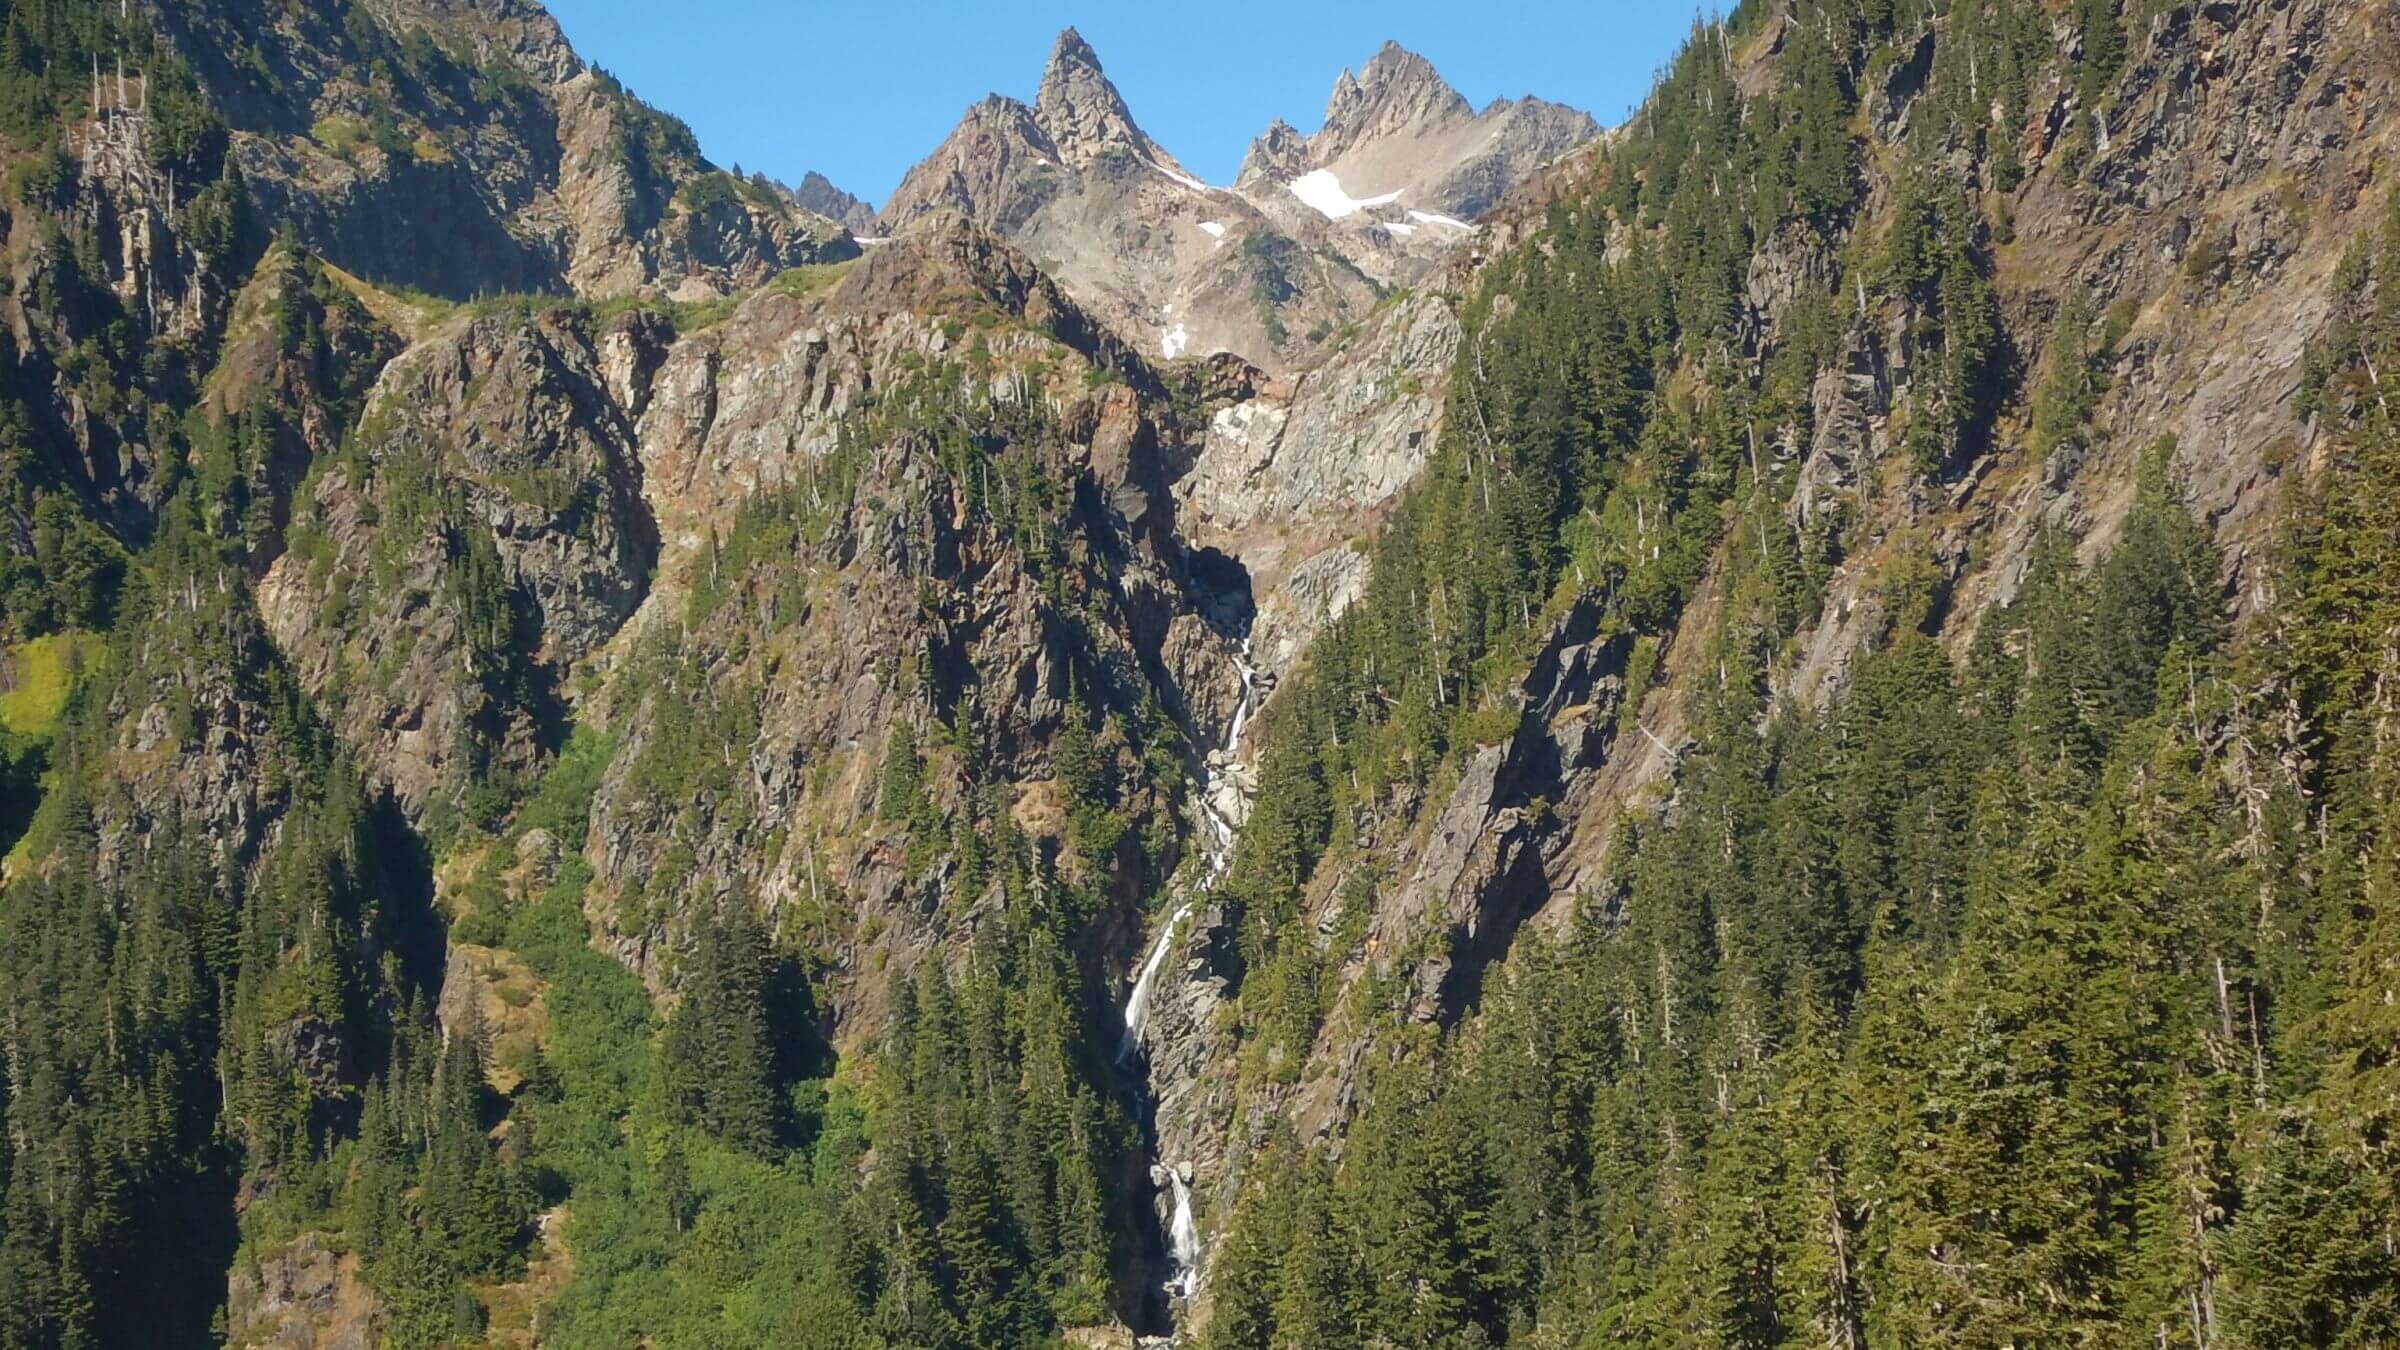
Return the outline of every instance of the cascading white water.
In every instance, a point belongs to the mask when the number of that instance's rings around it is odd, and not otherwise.
[[[1250,641],[1243,639],[1233,659],[1241,690],[1220,751],[1203,761],[1196,797],[1207,836],[1202,885],[1173,911],[1157,933],[1137,974],[1125,1008],[1125,1031],[1118,1053],[1119,1063],[1131,1062],[1141,1051],[1141,1039],[1148,1022],[1156,982],[1176,940],[1180,926],[1202,895],[1221,878],[1230,860],[1236,827],[1215,801],[1217,760],[1231,765],[1255,700],[1255,670],[1249,659]],[[1165,1286],[1170,1294],[1188,1300],[1197,1289],[1200,1243],[1188,1185],[1180,1166],[1157,1161],[1153,1169],[1154,1179],[1163,1174],[1172,1193],[1172,1210],[1167,1235],[1173,1273]]]
[[[1146,1025],[1155,980],[1170,950],[1177,927],[1192,907],[1192,902],[1186,901],[1169,918],[1159,931],[1139,972],[1126,1006],[1125,1017],[1126,1030],[1118,1052],[1118,1062],[1128,1062],[1138,1052],[1141,1035]]]
[[[1240,684],[1240,692],[1234,714],[1230,722],[1223,749],[1228,756],[1234,753],[1253,706],[1255,691],[1255,670],[1249,659],[1251,642],[1246,636],[1240,643],[1234,662]]]
[[[1199,1240],[1192,1208],[1189,1188],[1179,1169],[1171,1167],[1167,1170],[1173,1197],[1173,1208],[1169,1234],[1170,1250],[1177,1272],[1169,1287],[1186,1300],[1196,1291]]]
[[[1155,982],[1170,951],[1179,926],[1196,901],[1188,900],[1174,910],[1157,934],[1137,974],[1125,1011],[1126,1032],[1119,1051],[1119,1062],[1127,1061],[1139,1050],[1139,1039],[1147,1023]],[[1196,796],[1203,821],[1211,837],[1206,849],[1203,891],[1221,878],[1231,855],[1235,827],[1214,801],[1215,767],[1204,759]],[[1236,752],[1255,697],[1255,670],[1248,659],[1249,641],[1244,638],[1233,659],[1241,690],[1219,755],[1229,762]]]

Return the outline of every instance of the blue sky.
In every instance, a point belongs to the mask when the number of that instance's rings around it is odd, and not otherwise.
[[[1278,114],[1305,132],[1314,129],[1336,73],[1363,63],[1386,37],[1422,53],[1473,103],[1530,93],[1584,107],[1606,122],[1621,120],[1688,31],[1697,7],[1637,0],[1280,0],[1119,0],[1105,5],[986,0],[549,0],[580,53],[618,75],[646,100],[689,121],[712,159],[793,182],[811,168],[878,204],[909,166],[940,142],[966,106],[991,91],[1030,99],[1057,30],[1072,23],[1090,41],[1144,128],[1195,172],[1214,182],[1229,182],[1251,138]]]

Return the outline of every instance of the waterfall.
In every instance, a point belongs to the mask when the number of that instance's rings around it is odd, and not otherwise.
[[[1239,694],[1222,746],[1204,761],[1198,796],[1201,814],[1212,838],[1207,851],[1205,887],[1213,887],[1229,865],[1234,839],[1234,825],[1217,804],[1214,793],[1217,787],[1216,760],[1230,765],[1237,757],[1240,738],[1256,702],[1256,671],[1249,659],[1250,640],[1245,636],[1232,659],[1239,682]]]
[[[1213,799],[1216,782],[1213,760],[1232,761],[1255,700],[1255,670],[1248,658],[1250,642],[1244,638],[1233,659],[1241,690],[1221,748],[1204,761],[1196,795],[1203,822],[1208,832],[1203,891],[1220,880],[1230,861],[1235,828]],[[1147,1024],[1155,983],[1171,950],[1179,926],[1197,901],[1189,898],[1176,908],[1159,930],[1137,974],[1125,1011],[1126,1031],[1118,1052],[1118,1062],[1127,1062],[1138,1052],[1140,1037]]]
[[[1217,884],[1230,862],[1236,827],[1215,799],[1219,769],[1234,762],[1242,735],[1256,703],[1256,671],[1249,659],[1250,642],[1245,636],[1232,657],[1240,691],[1221,746],[1204,759],[1195,795],[1206,835],[1203,879],[1190,896],[1174,909],[1157,932],[1136,975],[1125,1006],[1125,1031],[1116,1057],[1120,1064],[1131,1063],[1140,1055],[1157,982],[1185,920],[1203,895]],[[1173,1197],[1167,1236],[1173,1271],[1165,1287],[1172,1297],[1189,1300],[1197,1290],[1201,1246],[1184,1166],[1158,1160],[1151,1169],[1154,1183],[1163,1178]]]
[[[1255,669],[1249,660],[1251,641],[1246,637],[1241,642],[1233,661],[1240,683],[1240,692],[1222,750],[1229,757],[1235,753],[1240,737],[1253,706],[1255,694]]]
[[[1177,1273],[1170,1283],[1170,1288],[1184,1298],[1189,1299],[1196,1290],[1199,1240],[1191,1205],[1189,1188],[1179,1168],[1169,1166],[1166,1170],[1173,1195],[1173,1209],[1169,1235],[1171,1253]]]
[[[1177,927],[1192,907],[1193,901],[1186,901],[1169,918],[1159,931],[1140,970],[1127,1003],[1125,1013],[1126,1030],[1117,1055],[1118,1063],[1129,1062],[1139,1051],[1141,1035],[1147,1022],[1155,980],[1171,948]]]

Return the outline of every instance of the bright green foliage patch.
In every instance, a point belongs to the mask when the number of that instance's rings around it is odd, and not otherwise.
[[[97,635],[73,630],[36,637],[12,648],[7,654],[15,686],[0,695],[0,731],[31,738],[47,737],[54,731],[74,680],[95,669],[105,660],[105,646]]]

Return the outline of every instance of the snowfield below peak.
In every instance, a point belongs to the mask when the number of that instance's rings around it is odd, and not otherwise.
[[[1365,209],[1391,204],[1402,194],[1396,191],[1364,199],[1352,198],[1344,189],[1337,176],[1330,170],[1316,169],[1288,183],[1289,190],[1305,204],[1330,219],[1339,220]]]

